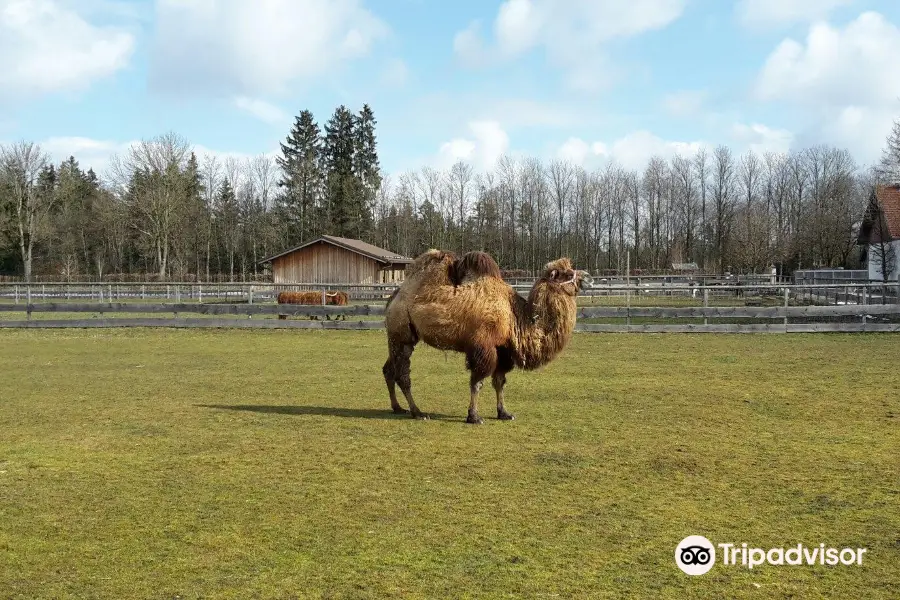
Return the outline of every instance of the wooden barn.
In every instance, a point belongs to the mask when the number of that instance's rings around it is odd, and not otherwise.
[[[326,235],[265,259],[260,263],[270,263],[274,284],[310,283],[335,284],[371,284],[399,282],[403,280],[405,269],[412,259],[358,240]]]

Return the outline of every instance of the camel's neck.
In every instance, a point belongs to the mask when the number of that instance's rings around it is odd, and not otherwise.
[[[547,283],[539,283],[532,289],[527,302],[528,316],[522,325],[520,352],[525,364],[524,369],[535,369],[552,361],[568,344],[575,326],[576,306],[574,297],[551,289]]]

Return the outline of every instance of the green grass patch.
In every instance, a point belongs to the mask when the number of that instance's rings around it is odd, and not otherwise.
[[[0,595],[9,598],[757,598],[787,597],[893,598],[900,587],[900,378],[895,335],[578,334],[561,358],[538,373],[513,372],[507,387],[507,406],[518,418],[510,423],[487,418],[481,427],[466,425],[467,380],[462,357],[422,347],[413,354],[413,393],[432,419],[424,422],[390,414],[381,371],[386,346],[383,332],[184,330],[0,330]],[[767,548],[799,544],[868,547],[863,565],[732,568],[718,564],[704,577],[685,576],[674,564],[675,545],[688,534]],[[488,384],[482,392],[481,415],[493,417],[493,392]]]

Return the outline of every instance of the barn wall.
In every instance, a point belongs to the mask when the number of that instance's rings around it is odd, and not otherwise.
[[[274,260],[272,265],[273,279],[274,283],[335,283],[368,284],[377,283],[378,271],[378,263],[372,259],[348,250],[322,242],[319,242]]]
[[[391,265],[388,267],[383,267],[379,273],[379,282],[384,284],[399,283],[403,281],[405,277],[405,265]]]

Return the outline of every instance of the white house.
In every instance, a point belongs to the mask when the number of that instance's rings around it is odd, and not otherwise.
[[[876,186],[870,198],[866,212],[860,227],[858,243],[865,246],[865,253],[869,280],[883,281],[886,275],[888,280],[896,282],[900,273],[900,184]]]

